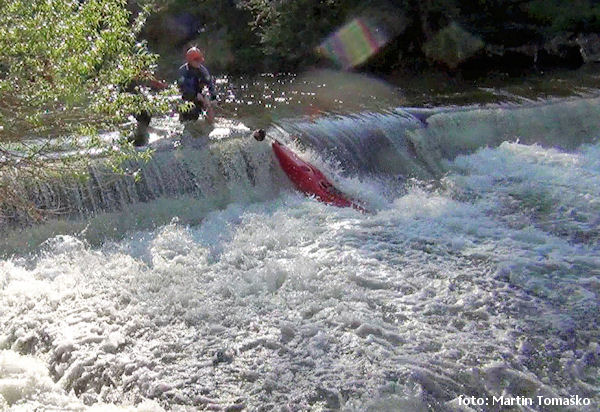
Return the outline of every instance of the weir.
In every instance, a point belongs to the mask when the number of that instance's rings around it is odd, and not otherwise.
[[[522,106],[496,106],[473,108],[406,109],[401,108],[379,113],[372,112],[325,116],[314,119],[287,119],[276,122],[267,131],[268,135],[289,145],[335,180],[339,177],[356,177],[363,179],[397,177],[429,180],[441,177],[446,170],[445,163],[459,155],[473,152],[482,147],[494,147],[505,141],[517,141],[568,150],[597,139],[600,128],[600,98],[573,99]],[[99,161],[89,168],[89,179],[81,181],[69,178],[58,179],[52,182],[13,181],[11,185],[30,199],[41,209],[53,212],[57,217],[82,218],[104,212],[116,211],[165,197],[191,196],[208,209],[221,207],[233,202],[253,202],[271,198],[289,184],[273,159],[268,145],[257,143],[249,135],[216,140],[205,146],[194,144],[177,146],[165,141],[159,142],[156,153],[148,163],[131,163],[124,165],[127,170],[134,171],[137,177],[116,175]],[[14,227],[27,223],[27,217],[6,209],[1,225]]]
[[[123,175],[114,174],[100,159],[89,167],[87,179],[78,179],[68,176],[49,182],[13,179],[12,186],[23,193],[41,209],[57,216],[84,218],[98,213],[122,210],[141,202],[147,202],[164,197],[193,196],[200,202],[212,204],[215,208],[236,201],[249,201],[268,198],[277,193],[282,181],[282,175],[273,169],[274,165],[270,161],[270,152],[266,146],[255,145],[251,140],[232,139],[200,147],[198,145],[173,147],[166,149],[164,143],[149,162],[128,162],[122,166],[130,173]],[[5,224],[14,226],[25,223],[28,217],[5,211]]]

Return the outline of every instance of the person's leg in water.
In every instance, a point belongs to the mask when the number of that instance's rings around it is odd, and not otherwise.
[[[181,123],[185,123],[194,122],[198,120],[201,110],[196,101],[192,102],[192,107],[188,108],[188,110],[180,110],[179,113],[179,119]]]
[[[184,124],[184,140],[187,138],[192,138],[196,143],[194,144],[204,143],[208,143],[208,134],[204,126],[205,126],[204,122],[198,122],[199,117],[202,110],[202,103],[199,101],[195,101],[192,107],[188,111],[179,111],[179,116],[180,122]]]
[[[135,146],[142,146],[148,143],[149,136],[148,129],[151,119],[151,114],[147,111],[143,111],[135,114],[134,116],[137,120],[137,124],[136,129],[132,135],[129,140],[134,143]]]

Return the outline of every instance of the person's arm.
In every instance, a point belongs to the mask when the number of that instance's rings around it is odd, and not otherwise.
[[[145,70],[138,77],[138,82],[143,84],[155,90],[162,90],[168,87],[167,83],[163,81],[156,78],[155,74],[150,71]]]
[[[201,66],[200,70],[202,74],[202,82],[208,86],[210,96],[210,100],[216,100],[216,93],[214,83],[212,77],[206,68],[207,67]]]
[[[167,88],[168,87],[167,83],[154,77],[150,79],[150,86],[155,90],[163,90]]]
[[[206,112],[206,121],[211,124],[214,122],[215,115],[213,106],[213,102],[207,97],[203,95],[201,94],[203,93],[198,93],[198,95],[197,99],[201,102],[203,107]]]
[[[185,78],[185,71],[183,66],[179,68],[178,73],[178,79],[177,81],[178,87],[181,93],[183,94],[184,90]]]

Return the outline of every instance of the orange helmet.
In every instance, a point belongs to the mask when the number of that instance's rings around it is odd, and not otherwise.
[[[192,47],[187,50],[185,58],[188,63],[198,60],[202,60],[204,56],[201,50],[196,47]]]

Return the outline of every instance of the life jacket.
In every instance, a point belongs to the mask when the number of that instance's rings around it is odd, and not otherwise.
[[[203,65],[198,68],[191,67],[186,63],[179,68],[179,75],[178,84],[184,100],[192,101],[196,100],[197,94],[202,92],[203,87],[207,86],[211,95],[214,96],[215,94],[214,84],[208,70]]]

